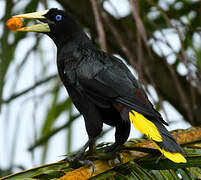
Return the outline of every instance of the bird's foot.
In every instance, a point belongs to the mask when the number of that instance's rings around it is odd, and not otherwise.
[[[93,174],[95,170],[95,166],[93,162],[89,160],[84,159],[84,156],[80,156],[79,154],[74,156],[68,157],[67,157],[63,160],[68,162],[73,164],[74,164],[74,163],[82,165],[89,167],[92,167],[92,172]]]
[[[100,160],[104,161],[108,161],[109,164],[114,165],[120,164],[122,161],[121,157],[119,152],[115,151],[116,152],[108,152],[102,151],[104,152],[99,152],[93,155],[94,158]]]
[[[99,154],[100,159],[104,160],[108,160],[117,159],[120,161],[121,161],[121,157],[119,152],[115,151],[117,152],[103,152]]]
[[[113,144],[107,147],[106,148],[104,151],[97,154],[97,159],[108,161],[108,160],[112,160],[115,164],[123,162],[121,160],[120,152],[117,151],[118,144],[116,143]]]

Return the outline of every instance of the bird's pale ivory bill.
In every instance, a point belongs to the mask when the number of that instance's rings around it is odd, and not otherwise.
[[[15,17],[26,19],[35,20],[39,20],[43,21],[47,19],[46,18],[44,15],[50,10],[48,8],[47,10],[36,12],[23,14],[12,16]],[[40,24],[33,25],[25,27],[23,27],[16,30],[18,31],[33,32],[50,32],[50,29],[48,24],[46,23],[42,23]]]

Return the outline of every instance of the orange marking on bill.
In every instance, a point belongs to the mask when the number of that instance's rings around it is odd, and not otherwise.
[[[17,32],[17,29],[21,28],[23,25],[23,23],[21,19],[17,17],[13,17],[11,18],[6,22],[6,26],[10,29],[15,32],[16,30]]]

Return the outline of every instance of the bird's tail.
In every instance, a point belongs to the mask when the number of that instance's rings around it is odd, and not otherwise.
[[[131,122],[137,130],[146,135],[149,139],[153,140],[153,141],[160,152],[166,157],[176,163],[185,163],[186,161],[185,157],[183,156],[184,152],[183,151],[176,141],[170,134],[160,121],[156,120],[155,120],[152,118],[147,118],[141,114],[133,110],[129,112],[129,118]]]

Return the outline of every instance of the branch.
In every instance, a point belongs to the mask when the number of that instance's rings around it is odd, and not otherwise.
[[[69,120],[69,121],[62,125],[53,129],[43,136],[27,149],[30,151],[31,151],[37,147],[45,143],[53,136],[62,130],[70,126],[72,122],[80,116],[80,114],[79,114],[72,116]]]
[[[90,0],[92,7],[95,18],[96,25],[98,33],[98,34],[100,41],[101,49],[106,52],[107,50],[106,39],[103,25],[99,11],[98,5],[96,0]]]
[[[42,80],[37,82],[32,86],[26,89],[21,91],[22,92],[16,93],[15,93],[9,97],[9,98],[2,101],[2,104],[6,104],[11,102],[13,100],[25,94],[41,85],[57,77],[57,75],[52,75]]]
[[[134,20],[135,18],[137,28],[139,32],[139,33],[144,41],[145,45],[147,42],[147,37],[145,29],[142,21],[140,17],[139,12],[138,0],[129,0],[130,2],[132,12],[133,16]]]
[[[139,34],[143,40],[146,48],[150,57],[153,58],[149,47],[147,44],[148,40],[145,28],[142,21],[140,17],[139,1],[140,0],[130,0],[131,8],[133,16],[134,20],[135,19],[138,32],[139,32]]]
[[[103,11],[102,16],[104,20],[108,25],[108,26],[110,29],[110,30],[113,34],[116,40],[119,44],[120,48],[121,48],[122,52],[124,52],[128,59],[130,64],[134,67],[136,67],[136,61],[133,55],[132,54],[132,53],[128,48],[126,44],[124,39],[119,31],[112,22],[105,11],[104,13]]]

